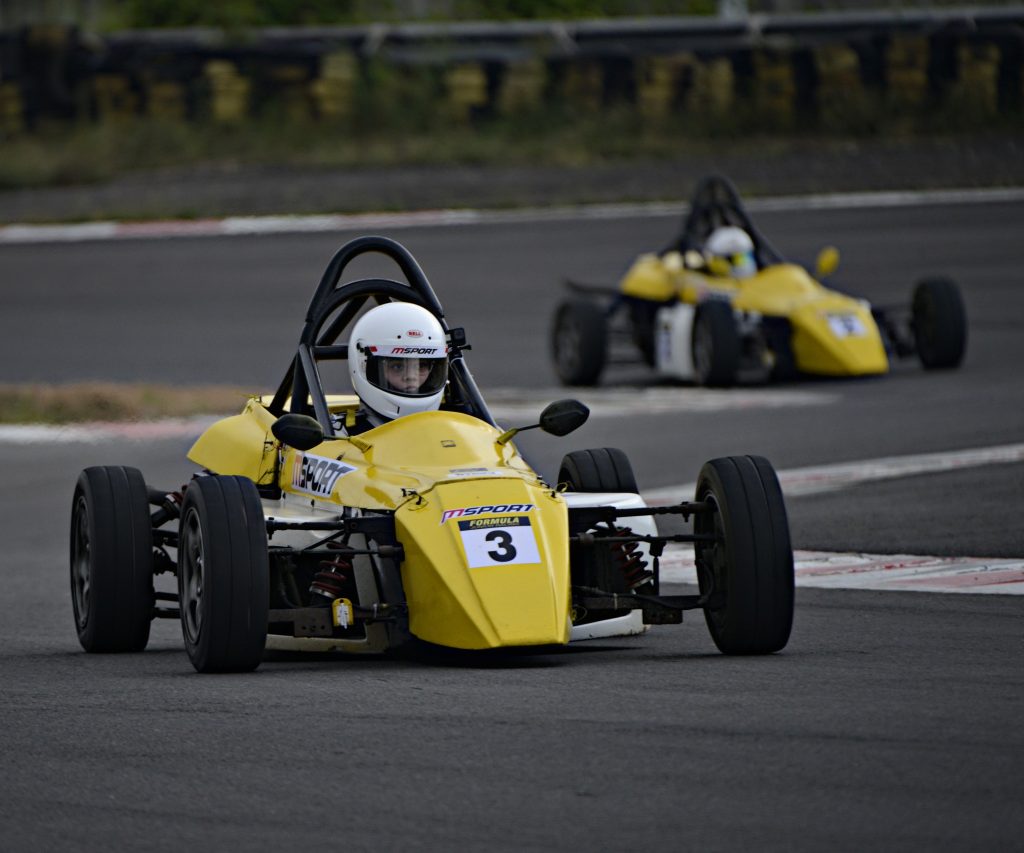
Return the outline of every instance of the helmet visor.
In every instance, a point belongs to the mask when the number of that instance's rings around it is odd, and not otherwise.
[[[442,348],[430,348],[442,354],[433,357],[424,355],[378,355],[371,352],[367,354],[366,373],[367,380],[374,386],[385,391],[411,397],[429,396],[437,393],[443,389],[447,376],[447,359]],[[378,350],[387,350],[393,348],[387,347]]]

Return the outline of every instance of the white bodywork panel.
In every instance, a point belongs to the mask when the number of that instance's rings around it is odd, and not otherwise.
[[[626,615],[614,618],[572,627],[570,637],[570,643],[581,640],[634,635],[643,633],[649,628],[643,623],[641,611],[635,610]],[[639,495],[627,493],[601,493],[567,492],[562,494],[569,507],[612,506],[618,508],[635,508],[643,507],[647,505]],[[656,524],[653,516],[640,516],[624,519],[621,523],[623,527],[627,526],[639,534],[657,534]],[[638,550],[650,561],[649,546],[645,543],[637,543]]]
[[[689,380],[694,378],[694,370],[692,358],[692,333],[695,310],[693,305],[677,302],[671,305],[659,308],[655,320],[655,366],[660,374],[678,379]]]

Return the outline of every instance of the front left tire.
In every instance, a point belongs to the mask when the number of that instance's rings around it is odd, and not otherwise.
[[[551,351],[556,373],[563,384],[569,386],[592,386],[597,384],[603,371],[607,357],[608,338],[607,321],[604,311],[595,303],[581,299],[574,299],[562,303],[557,309],[551,333]]]
[[[927,369],[949,369],[959,366],[965,354],[967,337],[966,311],[959,288],[951,279],[938,277],[921,280],[915,288],[912,298],[912,326],[917,352],[922,365]]]

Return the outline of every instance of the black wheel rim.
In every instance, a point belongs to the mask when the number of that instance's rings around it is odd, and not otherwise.
[[[89,521],[87,503],[84,495],[80,495],[75,506],[75,517],[73,551],[71,569],[72,575],[71,580],[75,618],[79,629],[84,629],[88,621],[88,612],[91,589]]]
[[[713,594],[724,599],[726,591],[727,559],[724,532],[720,509],[713,494],[709,492],[704,494],[699,500],[709,503],[714,508],[711,513],[696,516],[694,531],[699,534],[711,534],[715,539],[711,542],[698,544],[700,551],[700,559],[696,560],[699,589],[702,595]],[[706,610],[707,615],[718,624],[719,618],[716,614],[717,608]]]
[[[179,563],[179,602],[182,622],[187,640],[193,644],[197,643],[201,633],[203,620],[202,598],[203,594],[205,561],[202,530],[198,514],[194,508],[190,508],[184,518]]]

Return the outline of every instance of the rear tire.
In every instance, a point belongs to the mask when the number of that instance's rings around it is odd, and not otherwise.
[[[715,543],[695,543],[697,570],[701,594],[716,592],[722,597],[715,609],[705,608],[706,623],[713,640],[721,652],[732,655],[770,654],[787,645],[792,625],[794,602],[794,576],[793,557],[783,496],[774,470],[766,459],[756,456],[737,456],[711,460],[703,466],[697,482],[696,500],[711,503],[714,511],[695,515],[694,533],[716,535]]]
[[[628,457],[622,450],[615,448],[597,448],[570,452],[564,457],[558,475],[558,484],[565,483],[568,491],[583,492],[619,492],[638,493],[639,489]]]
[[[152,530],[146,487],[142,474],[135,468],[116,466],[88,467],[79,475],[73,499],[70,538],[70,573],[72,600],[78,638],[84,650],[91,653],[143,651],[148,642],[155,601],[153,582],[154,567]]]
[[[597,448],[570,452],[563,458],[558,477],[559,486],[565,485],[567,492],[619,492],[638,493],[639,491],[631,465],[625,453],[618,448]],[[630,587],[623,568],[632,558],[632,550],[622,545],[600,547],[570,544],[570,564],[573,585],[591,587],[622,594],[629,592]],[[628,610],[596,610],[574,620],[574,624],[580,625],[626,615]]]
[[[947,369],[959,366],[965,353],[967,337],[966,311],[959,288],[953,281],[947,278],[923,279],[915,288],[912,299],[912,326],[917,352],[923,366],[927,369]]]
[[[262,659],[266,641],[269,592],[269,562],[265,522],[259,495],[252,481],[240,476],[207,476],[194,479],[188,486],[182,506],[179,541],[178,584],[182,628],[187,654],[198,672],[242,672],[254,670]]]
[[[695,374],[698,383],[704,386],[725,387],[732,385],[735,381],[741,359],[741,340],[731,304],[721,300],[708,300],[698,306],[694,320],[692,336],[692,355]]]
[[[562,303],[557,310],[552,330],[551,349],[556,373],[563,384],[571,386],[591,386],[597,384],[606,362],[608,333],[605,312],[595,303],[584,300],[573,300]]]

